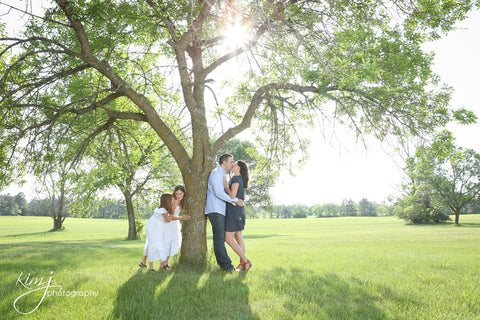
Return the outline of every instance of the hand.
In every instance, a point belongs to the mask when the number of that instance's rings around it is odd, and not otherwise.
[[[239,200],[235,203],[239,206],[242,207],[244,206],[244,203],[242,199],[238,199]]]
[[[191,216],[187,214],[180,217],[182,218],[180,219],[184,220],[188,220],[192,217]]]

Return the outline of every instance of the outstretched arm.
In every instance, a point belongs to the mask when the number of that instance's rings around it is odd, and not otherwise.
[[[173,215],[169,215],[168,212],[166,212],[162,214],[167,222],[171,222],[173,220],[188,220],[192,217],[189,215],[185,215],[178,217]]]

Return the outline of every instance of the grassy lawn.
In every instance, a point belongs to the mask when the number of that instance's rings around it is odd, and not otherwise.
[[[462,226],[456,228],[453,224],[414,226],[392,217],[270,220],[248,220],[245,235],[248,256],[253,262],[253,268],[247,273],[224,274],[216,266],[210,253],[210,264],[203,270],[175,267],[176,259],[172,261],[173,270],[151,274],[137,267],[143,252],[144,241],[126,241],[127,220],[92,220],[67,218],[64,232],[47,232],[52,226],[52,219],[42,217],[0,217],[0,318],[7,319],[310,319],[480,319],[480,215],[461,216]],[[18,311],[31,312],[24,316],[15,310],[14,301]],[[229,252],[236,265],[239,259]],[[209,248],[213,247],[209,233]]]

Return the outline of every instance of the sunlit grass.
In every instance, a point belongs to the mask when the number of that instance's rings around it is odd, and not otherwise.
[[[127,220],[103,220],[67,219],[65,223],[66,231],[48,232],[52,226],[51,218],[33,217],[0,217],[0,318],[59,319],[156,319],[160,318],[181,319],[462,319],[480,319],[480,313],[480,215],[461,216],[462,226],[456,228],[453,224],[414,226],[392,217],[376,218],[349,218],[270,220],[248,220],[245,233],[247,256],[255,263],[249,273],[226,274],[218,270],[211,255],[209,265],[203,270],[175,267],[169,272],[148,273],[136,267],[142,256],[144,241],[126,241]],[[27,291],[16,282],[21,273],[47,280],[53,270],[52,283],[63,286],[64,291],[97,292],[97,297],[46,297],[36,311],[25,316],[16,312],[12,306],[16,298]],[[41,297],[32,295],[19,306],[29,311]],[[235,265],[239,260],[229,251]],[[212,248],[210,232],[207,240]]]

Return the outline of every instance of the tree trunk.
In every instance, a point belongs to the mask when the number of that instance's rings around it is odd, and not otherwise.
[[[208,180],[209,174],[212,168],[208,166],[199,170],[193,170],[188,175],[184,177],[187,198],[186,203],[185,213],[191,215],[191,219],[182,222],[182,242],[180,262],[183,264],[196,265],[202,265],[206,260],[207,247],[206,234],[206,217],[204,213]]]
[[[53,230],[60,230],[62,227],[63,223],[62,214],[60,212],[55,216],[53,217],[54,227],[53,225]]]
[[[455,225],[459,225],[459,220],[460,210],[462,209],[459,209],[454,211],[455,215]]]
[[[127,211],[128,223],[129,223],[128,238],[129,239],[133,240],[137,238],[136,229],[135,217],[133,205],[132,196],[127,192],[124,193]]]
[[[62,180],[60,183],[60,196],[58,202],[58,208],[59,209],[55,208],[55,196],[53,196],[52,203],[52,217],[54,221],[54,225],[53,229],[54,231],[59,230],[62,228],[65,217],[63,213],[64,212],[65,202],[65,181]]]

